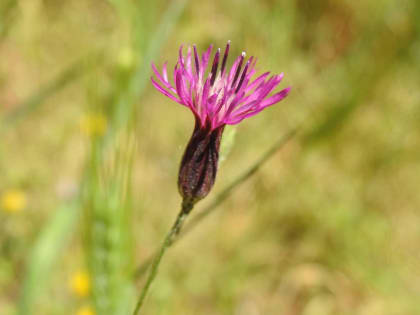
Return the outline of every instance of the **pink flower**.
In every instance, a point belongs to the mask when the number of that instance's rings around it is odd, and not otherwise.
[[[252,81],[252,77],[255,73],[256,58],[250,57],[245,63],[245,52],[237,57],[229,71],[227,67],[227,59],[229,54],[230,42],[228,40],[222,61],[220,47],[215,53],[211,70],[206,74],[212,49],[212,45],[202,55],[200,59],[195,45],[188,48],[186,58],[183,54],[183,46],[180,47],[178,61],[174,69],[173,78],[174,84],[170,83],[167,71],[167,63],[165,63],[161,75],[153,63],[152,66],[153,70],[160,83],[151,77],[153,85],[163,94],[175,101],[190,108],[193,113],[203,127],[207,125],[213,130],[226,124],[233,125],[238,123],[244,119],[255,115],[267,107],[277,103],[287,96],[290,90],[290,86],[270,96],[269,95],[279,84],[283,77],[283,73],[269,77],[270,73],[266,72]],[[220,60],[221,65],[219,70]]]
[[[212,45],[199,57],[196,46],[188,46],[187,55],[183,56],[183,45],[179,50],[179,57],[173,73],[173,84],[169,81],[166,62],[161,74],[152,63],[152,68],[159,82],[151,78],[153,85],[163,94],[175,101],[190,108],[195,117],[196,125],[191,139],[185,151],[181,164],[178,181],[178,186],[184,202],[192,204],[205,197],[211,189],[216,178],[219,148],[224,126],[237,124],[244,119],[257,114],[265,108],[277,103],[286,97],[290,90],[290,86],[272,95],[269,94],[279,85],[283,77],[283,73],[269,77],[270,73],[266,72],[251,81],[255,71],[256,58],[250,57],[245,63],[245,52],[238,56],[229,71],[227,61],[231,41],[228,42],[222,59],[220,48],[216,50],[211,68],[208,68],[212,49]]]

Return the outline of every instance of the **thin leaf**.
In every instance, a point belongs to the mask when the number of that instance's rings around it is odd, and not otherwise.
[[[31,254],[27,262],[27,267],[26,274],[23,285],[23,289],[18,308],[18,315],[34,314],[34,307],[36,302],[43,294],[54,265],[66,244],[76,221],[78,210],[75,203],[68,205],[64,205],[53,213],[51,218],[44,228],[39,237],[36,241]]]

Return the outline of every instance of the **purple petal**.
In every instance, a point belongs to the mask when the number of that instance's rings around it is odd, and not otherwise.
[[[251,83],[251,84],[246,87],[245,91],[246,93],[253,89],[254,87],[258,85],[263,81],[267,78],[266,77],[271,73],[269,72],[265,72],[265,73],[261,75]]]
[[[182,75],[181,72],[182,70],[179,69],[176,73],[176,87],[178,95],[183,102],[188,106],[191,107],[187,93],[186,93]]]
[[[235,93],[239,93],[238,92],[242,86],[246,77],[248,74],[247,72],[250,65],[252,63],[253,57],[251,56],[246,63],[246,64],[243,71],[240,79],[236,88]],[[246,86],[246,85],[247,84],[243,85]]]
[[[255,92],[256,95],[258,100],[261,101],[279,84],[282,79],[283,75],[284,74],[279,74],[281,75],[275,75],[268,80],[260,90]]]
[[[169,82],[168,78],[167,69],[167,62],[165,62],[162,68],[162,70],[163,78],[168,82]]]
[[[191,56],[192,58],[191,50],[191,46],[188,47],[186,62],[186,68],[191,78],[193,75],[191,65]]]
[[[151,77],[152,84],[154,85],[157,90],[166,96],[180,104],[187,106],[187,104],[185,104],[170,93],[162,87]]]
[[[183,50],[183,45],[181,45],[179,49],[179,62],[180,66],[184,67],[184,63]]]
[[[214,94],[210,97],[209,97],[206,103],[206,110],[208,115],[210,119],[214,116],[212,115],[214,111],[216,101],[218,96],[217,94]]]
[[[161,81],[164,86],[173,92],[176,93],[176,91],[171,85],[168,81],[167,78],[162,77],[155,65],[153,63],[151,64],[154,74],[155,72],[156,77]],[[166,73],[166,68],[165,71]],[[166,75],[167,77],[167,74]]]
[[[253,111],[245,114],[233,117],[230,117],[226,120],[225,121],[226,124],[232,125],[240,123],[241,121],[245,119],[253,116],[259,113],[262,110],[256,110],[258,111]]]
[[[225,50],[223,59],[220,72],[221,72],[221,76],[224,76],[225,70],[225,68],[227,60],[229,53],[230,43],[230,39],[227,43]]]
[[[268,85],[272,82],[273,78],[273,76],[266,81],[263,81],[256,87],[254,91],[242,99],[241,102],[242,104],[251,102],[252,101],[257,100],[260,96],[265,90]],[[245,90],[246,94],[248,92],[246,88]]]
[[[225,123],[230,124],[236,124],[240,122],[244,119],[255,115],[259,113],[259,112],[263,109],[258,107],[258,101],[254,101],[250,103],[249,103],[233,112],[230,116],[226,118]]]
[[[228,75],[228,82],[232,82],[235,74],[236,74],[237,69],[239,64],[243,58],[242,54],[235,59],[235,60]]]
[[[223,95],[219,102],[215,108],[215,113],[219,113],[221,109],[226,103],[228,96],[228,90],[227,86],[224,86],[223,91]]]
[[[210,81],[208,78],[205,82],[203,89],[202,96],[200,104],[200,117],[203,121],[204,124],[205,115],[205,111],[209,93],[210,89]]]
[[[194,51],[195,64],[196,70],[196,75],[198,78],[200,71],[200,63],[196,47],[196,45],[193,45]]]
[[[174,68],[173,75],[173,81],[175,85],[176,88],[176,77],[178,70],[179,66],[179,62],[178,64],[177,62]]]
[[[241,101],[244,95],[244,92],[239,92],[241,93],[236,94],[235,98],[233,100],[229,105],[227,109],[224,114],[224,117],[228,117],[231,113]]]
[[[210,55],[212,51],[213,46],[212,43],[205,53],[203,53],[202,58],[200,71],[200,75],[202,78],[207,67],[209,61]]]
[[[279,102],[284,98],[287,96],[291,89],[291,87],[288,87],[279,92],[264,100],[260,103],[259,107],[264,108]]]
[[[253,111],[258,109],[258,101],[253,101],[239,107],[234,111],[232,113],[230,116],[230,118],[243,115],[249,113],[247,112]]]

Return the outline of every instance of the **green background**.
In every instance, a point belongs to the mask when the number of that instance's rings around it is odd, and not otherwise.
[[[0,211],[0,314],[75,314],[85,303],[97,308],[96,314],[130,314],[142,282],[133,280],[132,272],[160,243],[179,210],[180,200],[176,185],[178,165],[194,124],[190,111],[156,92],[149,80],[151,60],[160,67],[167,59],[171,73],[181,44],[196,44],[202,52],[212,43],[221,48],[231,39],[231,60],[242,51],[258,57],[257,71],[285,72],[281,87],[293,86],[287,99],[237,126],[235,141],[225,162],[221,165],[213,192],[192,213],[204,207],[281,136],[297,126],[300,131],[246,183],[238,188],[217,210],[167,254],[145,305],[144,314],[323,315],[334,314],[369,315],[420,314],[420,230],[419,211],[420,163],[420,2],[415,0],[315,1],[236,0],[174,1],[104,1],[1,0],[0,13],[0,192],[14,187],[26,193],[27,206],[17,214]],[[77,298],[67,285],[72,274],[79,269],[90,270],[93,290],[89,298]],[[106,135],[88,137],[80,130],[80,120],[93,113],[107,118]]]

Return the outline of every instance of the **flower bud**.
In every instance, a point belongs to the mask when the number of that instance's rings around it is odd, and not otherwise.
[[[191,138],[185,150],[181,163],[179,172],[178,183],[179,192],[183,198],[185,204],[194,204],[208,195],[215,181],[218,164],[220,143],[224,128],[224,125],[213,130],[207,123],[205,127],[201,126],[200,121],[196,119],[195,127]]]

